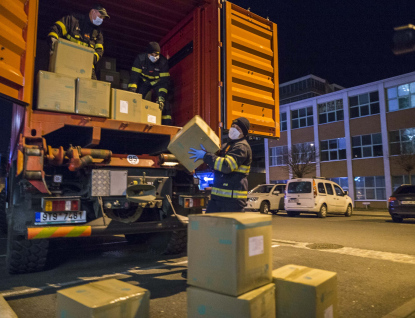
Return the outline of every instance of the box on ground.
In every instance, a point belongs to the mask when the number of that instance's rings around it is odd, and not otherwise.
[[[104,56],[105,57],[100,58],[96,66],[97,69],[102,70],[116,71],[116,60],[117,59]]]
[[[119,88],[120,86],[120,76],[119,72],[112,71],[106,70],[100,70],[100,80],[103,81],[110,82],[113,89],[114,88]]]
[[[202,161],[195,161],[189,158],[189,154],[190,148],[200,149],[202,144],[208,152],[215,153],[220,149],[220,142],[219,138],[215,133],[200,116],[196,115],[175,135],[168,146],[168,150],[175,155],[178,160],[184,167],[190,171],[194,170],[201,165]]]
[[[162,113],[160,109],[159,108],[159,104],[146,100],[142,99],[141,116],[141,122],[143,123],[156,124],[161,125],[161,117]]]
[[[263,285],[271,283],[272,262],[271,239],[271,216],[248,213],[213,213],[200,215],[190,215],[190,222],[188,230],[188,284],[197,287],[232,296],[238,296]]]
[[[49,71],[69,76],[91,79],[94,57],[94,49],[72,42],[62,39],[58,39],[56,43],[53,55],[50,58],[49,67]]]
[[[276,302],[277,318],[283,318],[295,317],[298,318],[329,318],[338,317],[337,308],[337,274],[334,272],[316,269],[295,265],[287,265],[272,271],[273,281],[276,286]]]
[[[111,89],[111,119],[126,121],[139,123],[141,121],[141,116],[142,98],[141,94],[126,91],[118,89]]]
[[[57,292],[57,317],[76,318],[102,318],[106,317],[117,318],[149,318],[149,312],[150,292],[147,290],[116,279],[111,279],[100,281],[61,290]]]
[[[187,295],[188,317],[197,318],[195,317],[212,318],[222,317],[233,318],[275,318],[275,285],[271,283],[262,287],[255,289],[237,297],[229,296],[194,287],[187,288]]]
[[[37,109],[42,110],[73,113],[75,112],[75,79],[76,78],[55,73],[43,71],[39,71],[37,81],[38,85],[37,98]]]
[[[82,78],[78,78],[76,86],[76,106],[75,110],[77,114],[89,115],[92,116],[109,117],[110,99],[111,88],[111,84],[106,82]]]

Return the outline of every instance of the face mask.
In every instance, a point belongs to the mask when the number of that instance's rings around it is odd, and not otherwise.
[[[97,26],[100,26],[102,24],[103,20],[102,18],[97,17],[93,20],[93,24]]]
[[[232,127],[231,127],[229,131],[229,137],[230,139],[235,140],[239,138],[240,134],[240,133],[236,128]]]
[[[149,57],[150,61],[154,63],[159,60],[159,56],[157,56],[149,55]]]

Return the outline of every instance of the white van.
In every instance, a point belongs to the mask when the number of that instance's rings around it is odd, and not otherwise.
[[[289,180],[287,183],[285,200],[284,198],[285,208],[288,216],[296,216],[302,213],[316,213],[318,217],[322,218],[326,217],[327,213],[333,213],[342,214],[348,217],[352,215],[353,206],[352,199],[348,196],[348,192],[343,190],[339,185],[334,182],[321,178],[313,177],[315,178],[302,178]]]

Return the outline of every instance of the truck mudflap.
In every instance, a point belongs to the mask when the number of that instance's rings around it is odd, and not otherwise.
[[[180,222],[175,217],[171,217],[159,222],[141,222],[126,224],[118,222],[111,222],[106,225],[94,226],[83,225],[73,226],[52,226],[30,227],[27,228],[27,239],[30,240],[42,239],[65,238],[77,237],[96,236],[131,234],[142,233],[163,232],[175,230],[183,230],[187,228],[187,224]]]

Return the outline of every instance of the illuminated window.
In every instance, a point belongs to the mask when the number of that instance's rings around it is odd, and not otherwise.
[[[270,148],[270,166],[280,166],[285,165],[287,161],[288,151],[288,146],[280,146],[278,147],[274,147]]]
[[[355,200],[386,200],[385,177],[383,176],[372,176],[368,177],[354,177],[355,193]]]
[[[389,131],[390,155],[411,154],[415,154],[415,128],[409,128],[395,131]]]
[[[392,87],[387,89],[388,109],[390,112],[415,107],[415,82],[411,83]]]

